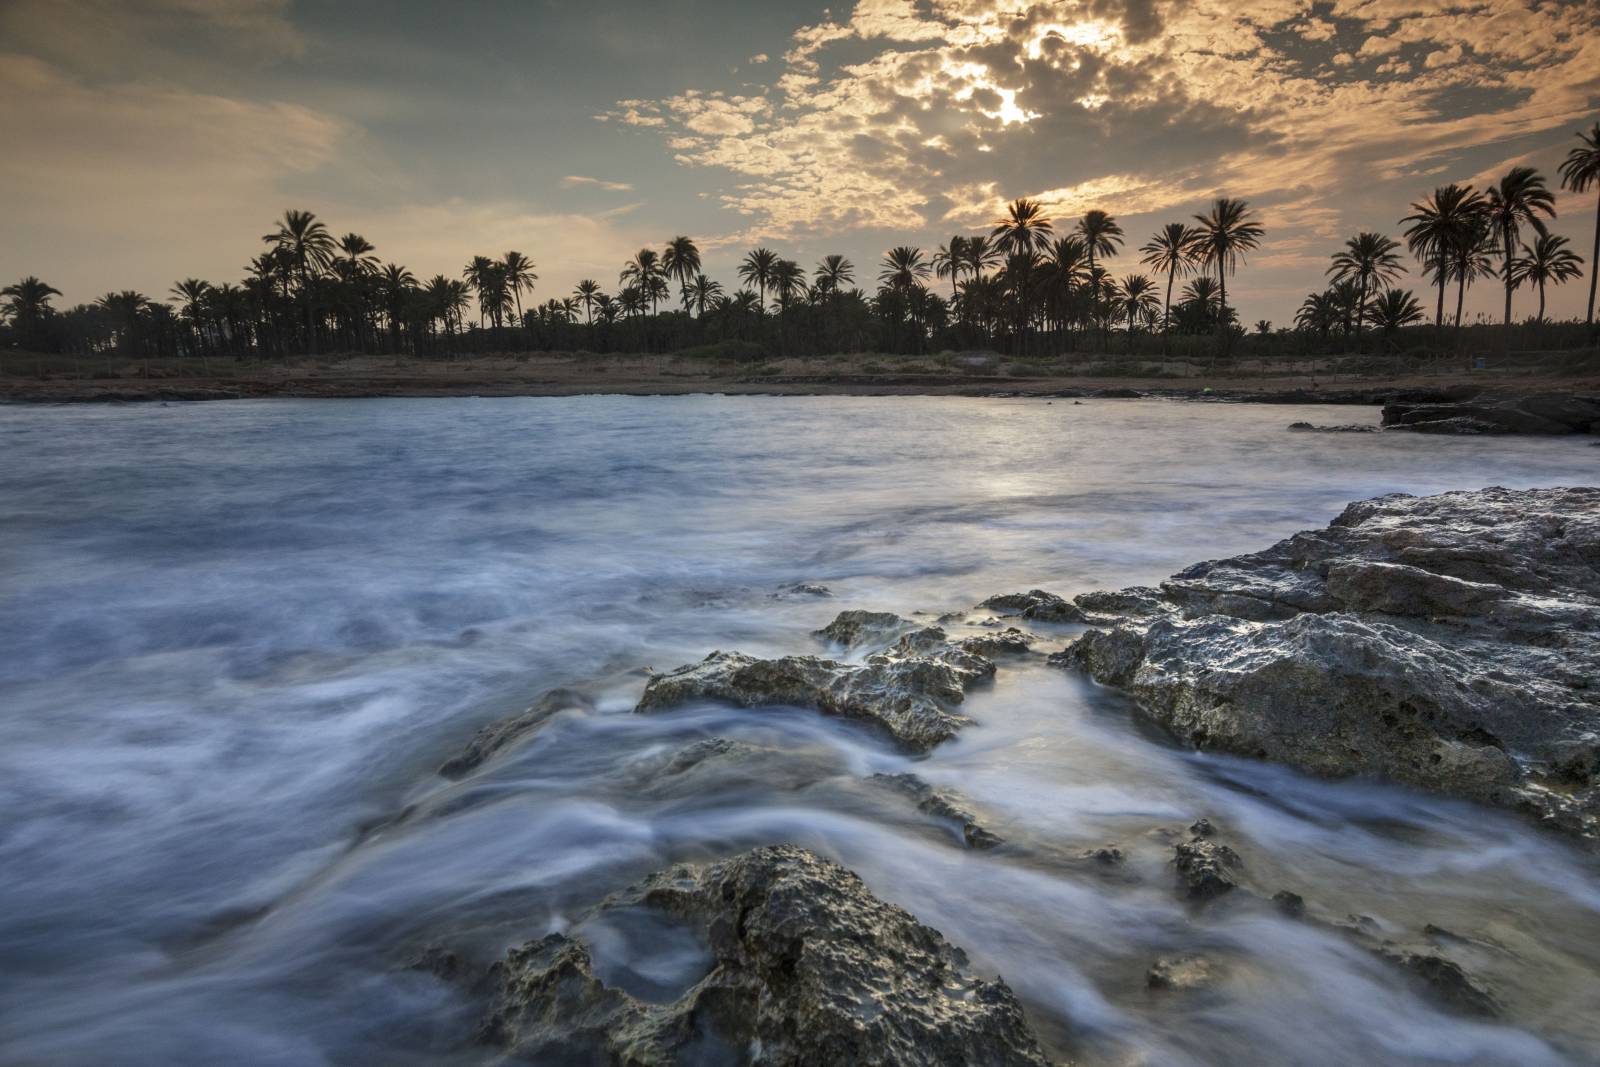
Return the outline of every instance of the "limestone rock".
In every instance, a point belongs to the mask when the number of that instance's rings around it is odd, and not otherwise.
[[[495,996],[482,1030],[485,1039],[535,1062],[585,1062],[660,1065],[709,1060],[803,1067],[863,1062],[898,1067],[936,1063],[972,1064],[981,1067],[1044,1067],[1048,1062],[1007,985],[973,976],[964,953],[903,910],[875,898],[856,875],[795,846],[763,847],[711,866],[679,866],[655,874],[602,907],[650,907],[702,929],[712,952],[709,971],[671,1003],[648,1003],[602,982],[583,943],[557,933],[512,950],[489,974]]]
[[[1116,624],[1090,631],[1050,662],[1084,671],[1097,680],[1126,689],[1147,713],[1194,746],[1277,760],[1320,775],[1376,774],[1400,782],[1525,811],[1570,832],[1600,837],[1600,603],[1600,489],[1488,490],[1420,498],[1394,495],[1354,504],[1325,529],[1298,534],[1262,552],[1194,565],[1164,584],[1154,605],[1142,595]]]

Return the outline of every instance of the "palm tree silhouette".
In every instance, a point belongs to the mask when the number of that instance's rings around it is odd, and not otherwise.
[[[1391,287],[1379,296],[1368,310],[1368,321],[1383,333],[1392,348],[1394,344],[1394,337],[1402,327],[1425,321],[1425,311],[1410,290],[1404,291]]]
[[[587,322],[592,324],[594,311],[596,307],[598,298],[601,294],[601,289],[598,282],[592,279],[583,279],[576,286],[573,294],[585,310]]]
[[[299,274],[307,338],[308,352],[313,355],[318,351],[312,299],[312,273],[325,270],[333,257],[336,246],[327,228],[310,212],[291,209],[286,211],[275,232],[264,235],[261,240],[276,247]]]
[[[398,356],[400,352],[400,323],[417,289],[417,280],[410,270],[399,264],[390,263],[383,266],[379,273],[379,291],[390,331],[390,346],[394,354]]]
[[[1198,235],[1196,230],[1179,222],[1172,222],[1164,225],[1140,250],[1142,254],[1141,263],[1167,276],[1163,321],[1163,331],[1170,331],[1172,292],[1175,277],[1194,267],[1193,249]]]
[[[1553,194],[1545,187],[1543,178],[1532,167],[1514,167],[1488,190],[1485,210],[1500,244],[1505,297],[1503,325],[1510,328],[1514,285],[1511,267],[1518,241],[1520,227],[1525,224],[1542,237],[1548,232],[1540,213],[1555,217]],[[1504,340],[1509,346],[1510,337],[1508,328]]]
[[[880,284],[899,290],[910,290],[929,274],[931,267],[924,261],[922,252],[918,247],[898,246],[885,253],[879,275]]]
[[[1047,248],[1053,235],[1053,224],[1039,201],[1020,197],[1008,205],[1006,214],[994,224],[990,237],[998,253],[1006,257],[1016,301],[1016,328],[1022,351],[1027,349],[1028,327],[1031,317],[1028,301],[1031,293],[1031,273],[1037,256]]]
[[[723,292],[722,284],[709,278],[703,273],[697,275],[687,288],[687,295],[698,316],[704,317],[709,307],[714,305]]]
[[[765,294],[773,279],[773,269],[778,261],[778,255],[769,248],[761,247],[749,252],[738,268],[739,278],[746,283],[756,285],[759,293],[758,306],[762,314],[766,313]]]
[[[514,300],[518,323],[522,321],[523,316],[520,296],[523,291],[532,292],[538,276],[534,271],[534,264],[528,257],[517,251],[506,251],[500,262],[506,284]]]
[[[203,322],[205,315],[205,304],[212,290],[210,283],[198,279],[190,278],[177,282],[170,290],[170,299],[183,305],[183,312],[189,323],[196,352],[201,355],[204,368]]]
[[[1476,231],[1476,220],[1484,208],[1483,195],[1467,186],[1453,183],[1436,188],[1431,197],[1411,204],[1412,213],[1400,220],[1402,224],[1411,223],[1404,233],[1410,251],[1433,275],[1438,290],[1435,324],[1442,328],[1445,292],[1458,246],[1465,241],[1470,241]]]
[[[619,276],[619,284],[631,285],[637,288],[643,300],[648,304],[651,314],[655,313],[656,302],[664,285],[664,273],[659,254],[649,248],[643,248],[625,265]]]
[[[1356,315],[1357,328],[1364,322],[1367,297],[1373,281],[1391,282],[1406,271],[1397,254],[1401,244],[1386,236],[1375,232],[1363,231],[1353,238],[1348,239],[1343,249],[1334,254],[1327,272],[1337,281],[1354,280],[1358,291]]]
[[[945,245],[941,245],[933,255],[931,262],[935,275],[940,278],[950,277],[952,286],[952,300],[956,299],[960,275],[966,269],[967,237],[958,235],[951,238]]]
[[[677,280],[680,286],[680,297],[686,311],[689,307],[689,283],[701,270],[701,257],[695,241],[686,236],[676,236],[667,243],[662,259],[662,266],[665,277]]]
[[[1492,222],[1487,213],[1480,211],[1467,220],[1468,228],[1459,237],[1452,249],[1451,276],[1458,282],[1458,296],[1454,316],[1453,327],[1459,335],[1465,293],[1472,283],[1481,278],[1493,277],[1496,273],[1490,257],[1495,253],[1495,235]]]
[[[1242,200],[1223,197],[1215,200],[1208,214],[1194,216],[1199,225],[1194,247],[1202,265],[1214,265],[1217,270],[1219,309],[1219,333],[1226,339],[1228,327],[1228,310],[1226,290],[1226,276],[1236,271],[1238,263],[1243,260],[1245,252],[1257,248],[1264,235],[1264,228],[1252,218],[1247,203]]]
[[[44,322],[53,312],[50,302],[50,297],[62,295],[59,290],[43,282],[35,276],[28,276],[13,284],[0,289],[0,297],[6,301],[0,308],[16,327],[24,340],[38,343],[40,330]]]
[[[1576,193],[1583,193],[1593,186],[1600,192],[1600,122],[1596,122],[1591,131],[1578,133],[1580,147],[1571,149],[1559,169],[1562,185]],[[1600,201],[1597,201],[1597,208],[1593,249],[1590,262],[1590,282],[1585,323],[1592,329],[1595,321],[1596,283],[1600,276]]]
[[[1126,318],[1129,351],[1132,351],[1134,326],[1139,317],[1153,314],[1161,305],[1155,290],[1155,283],[1148,277],[1142,274],[1131,274],[1124,278],[1116,289],[1118,306],[1121,312]]]
[[[1510,270],[1512,287],[1518,287],[1527,282],[1537,286],[1539,297],[1538,323],[1544,324],[1547,284],[1562,284],[1582,274],[1582,259],[1567,248],[1568,238],[1545,233],[1537,238],[1533,246],[1522,244],[1523,255],[1511,261]]]
[[[838,294],[845,285],[854,283],[854,268],[852,263],[842,255],[830,254],[818,263],[815,269],[814,277],[818,286],[831,294]]]

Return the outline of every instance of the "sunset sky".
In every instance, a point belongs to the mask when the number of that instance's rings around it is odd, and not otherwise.
[[[163,299],[176,278],[234,281],[286,207],[313,209],[338,234],[354,229],[418,275],[457,274],[470,255],[520,249],[538,264],[537,299],[566,294],[584,276],[613,289],[623,259],[682,232],[701,242],[708,273],[732,283],[734,261],[758,242],[810,266],[828,252],[846,253],[867,285],[886,246],[909,243],[931,249],[952,234],[984,230],[1007,198],[1039,196],[1058,217],[1100,206],[1120,217],[1131,247],[1109,265],[1118,277],[1137,268],[1133,249],[1167,219],[1185,219],[1218,193],[1246,198],[1261,211],[1269,237],[1229,288],[1245,320],[1289,321],[1304,292],[1321,287],[1330,252],[1358,228],[1393,233],[1408,204],[1447,180],[1483,181],[1520,162],[1554,175],[1576,132],[1600,118],[1600,3],[1487,0],[1448,5],[1432,0],[1097,0],[1031,5],[972,0],[753,3],[748,0],[630,3],[219,0],[0,0],[0,279],[36,273],[78,303],[126,287]],[[1560,193],[1558,230],[1589,258],[1595,199]],[[1552,293],[1552,314],[1580,314],[1586,283]],[[1489,285],[1468,306],[1496,306]]]

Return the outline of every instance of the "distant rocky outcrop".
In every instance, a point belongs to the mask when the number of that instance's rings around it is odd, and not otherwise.
[[[1426,433],[1459,434],[1522,434],[1555,435],[1600,433],[1600,397],[1568,394],[1534,394],[1502,397],[1486,396],[1460,402],[1394,402],[1383,406],[1381,417],[1384,428]]]
[[[1119,613],[1114,624],[1091,630],[1051,661],[1128,691],[1145,711],[1192,745],[1281,761],[1322,776],[1368,774],[1531,813],[1550,825],[1596,839],[1600,830],[1600,488],[1513,491],[1497,488],[1427,497],[1392,495],[1352,504],[1326,529],[1298,534],[1263,552],[1195,565],[1153,589],[1076,598],[1076,605],[1099,614]]]
[[[955,710],[970,687],[994,675],[993,655],[1026,652],[1031,639],[1017,629],[953,640],[941,627],[918,627],[894,615],[845,611],[819,634],[841,644],[875,643],[891,633],[901,633],[890,646],[857,662],[845,662],[809,654],[761,660],[738,652],[714,651],[703,660],[650,678],[635,711],[642,713],[660,712],[697,700],[721,701],[743,707],[794,706],[860,721],[884,730],[907,751],[924,752],[952,737],[972,720]]]
[[[1049,1063],[1005,982],[974,976],[964,953],[905,911],[875,898],[855,874],[796,846],[762,847],[710,866],[678,866],[656,873],[597,909],[648,908],[686,923],[703,935],[711,950],[707,973],[669,1003],[646,1001],[600,979],[588,948],[576,937],[554,933],[510,951],[487,975],[492,1001],[480,1034],[529,1062],[652,1064],[756,1061],[776,1067],[819,1067],[868,1063],[893,1067],[946,1063],[995,1067],[1044,1067]]]

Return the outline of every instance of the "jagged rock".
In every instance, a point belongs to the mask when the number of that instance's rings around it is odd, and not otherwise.
[[[771,595],[775,599],[817,599],[830,598],[834,595],[831,590],[825,586],[808,583],[797,583],[780,589]]]
[[[1600,420],[1600,398],[1560,394],[1536,394],[1516,397],[1486,397],[1463,403],[1390,403],[1383,408],[1381,416],[1384,427],[1431,433],[1501,433],[1555,435],[1595,432],[1592,426]]]
[[[867,722],[884,730],[904,748],[921,753],[950,738],[972,720],[949,708],[962,702],[967,688],[994,675],[995,663],[972,648],[982,646],[981,638],[951,643],[941,628],[929,627],[902,636],[894,645],[856,665],[813,656],[789,656],[764,661],[736,652],[714,651],[702,661],[650,679],[635,710],[640,713],[656,712],[701,699],[724,701],[741,707],[794,706]]]
[[[1436,952],[1414,951],[1388,942],[1372,950],[1380,957],[1400,967],[1426,986],[1433,997],[1448,1007],[1463,1014],[1494,1017],[1501,1009],[1495,998],[1457,963]]]
[[[958,797],[950,791],[934,788],[918,776],[910,773],[892,774],[881,773],[870,776],[869,781],[891,788],[914,801],[919,811],[952,822],[960,829],[963,839],[968,847],[982,849],[991,848],[1003,843],[1003,839],[981,826],[974,815],[962,806]]]
[[[1174,861],[1180,890],[1186,898],[1196,901],[1207,901],[1223,895],[1237,886],[1234,875],[1241,862],[1238,856],[1231,848],[1205,837],[1196,837],[1174,846]]]
[[[1353,504],[1324,530],[1300,533],[1260,553],[1199,564],[1165,582],[1155,605],[1133,596],[1137,610],[1105,629],[1092,630],[1050,662],[1084,670],[1098,681],[1128,689],[1144,710],[1195,746],[1273,759],[1328,777],[1364,773],[1529,812],[1560,828],[1594,837],[1600,828],[1600,612],[1600,489],[1489,490],[1420,498],[1396,495]]]
[[[1176,957],[1163,957],[1156,960],[1147,973],[1146,980],[1148,988],[1167,990],[1188,990],[1207,986],[1216,979],[1217,974],[1212,962],[1203,956],[1189,955]]]
[[[1368,424],[1343,424],[1327,426],[1320,426],[1304,421],[1298,421],[1288,425],[1289,430],[1299,432],[1339,433],[1366,433],[1379,431],[1381,427]]]
[[[1006,594],[989,597],[979,606],[996,611],[1004,615],[1016,615],[1031,621],[1059,623],[1081,623],[1089,621],[1082,610],[1073,603],[1046,591],[1036,589],[1025,593]]]
[[[709,1061],[746,1062],[753,1058],[776,1067],[830,1067],[835,1064],[869,1063],[900,1067],[943,1062],[1002,1067],[1043,1067],[1048,1063],[1006,984],[972,976],[965,954],[903,910],[873,897],[856,875],[795,846],[764,847],[708,867],[680,866],[657,873],[602,907],[649,907],[703,929],[711,951],[710,971],[670,1003],[648,1003],[602,982],[583,943],[557,933],[512,950],[488,977],[496,992],[481,1035],[531,1061],[658,1065]]]
[[[959,647],[975,654],[990,658],[1007,655],[1023,655],[1030,651],[1035,638],[1031,635],[1014,627],[1008,627],[1002,630],[991,633],[980,634],[961,639],[958,643]]]
[[[851,610],[839,613],[827,626],[814,632],[814,636],[848,649],[872,645],[887,645],[908,632],[919,628],[917,624],[894,613]]]
[[[458,778],[475,769],[504,748],[536,731],[558,712],[572,708],[593,711],[594,703],[590,697],[570,689],[555,689],[544,694],[527,710],[480,728],[462,752],[444,763],[438,770],[445,777]]]

